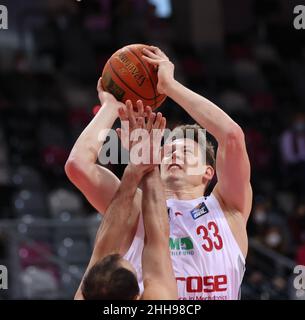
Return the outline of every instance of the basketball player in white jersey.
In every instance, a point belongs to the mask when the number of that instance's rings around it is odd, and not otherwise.
[[[214,299],[238,299],[245,266],[245,259],[248,247],[246,227],[252,204],[252,191],[250,183],[250,166],[243,131],[227,114],[210,101],[188,89],[174,79],[174,66],[160,49],[152,47],[143,51],[143,57],[148,62],[158,67],[158,93],[167,95],[185,110],[201,126],[214,136],[218,143],[218,148],[215,167],[218,181],[210,197],[204,197],[205,191],[214,174],[214,167],[212,149],[206,146],[207,163],[202,165],[200,174],[188,175],[189,163],[196,159],[201,160],[201,146],[195,141],[183,138],[174,140],[172,151],[164,156],[160,169],[166,194],[170,226],[170,237],[169,242],[178,288],[179,299],[194,299],[199,300]],[[98,153],[103,143],[97,139],[100,129],[110,129],[119,115],[119,110],[122,104],[98,85],[98,92],[102,107],[95,117],[83,132],[75,144],[66,165],[66,172],[71,181],[81,190],[91,204],[101,213],[105,212],[120,183],[119,179],[107,169],[96,164]],[[130,233],[123,250],[127,259],[135,266],[138,275],[141,276],[141,255],[144,238],[141,210],[141,192],[135,198],[133,212],[134,232]],[[176,165],[168,165],[169,160],[179,163]],[[140,289],[143,290],[142,279],[139,277]]]

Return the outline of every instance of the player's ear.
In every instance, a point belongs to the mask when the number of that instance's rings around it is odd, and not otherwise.
[[[208,181],[212,180],[213,177],[215,172],[212,166],[208,165],[205,167],[205,171],[203,176],[202,179],[204,181],[208,180]]]

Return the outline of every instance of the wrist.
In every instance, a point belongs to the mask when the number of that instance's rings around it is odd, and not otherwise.
[[[119,113],[118,112],[120,107],[108,101],[106,101],[102,104],[101,109],[107,110],[107,114],[108,113],[116,117],[116,118],[119,117]]]
[[[160,173],[159,168],[157,165],[154,169],[146,174],[145,175],[143,178],[143,183],[147,185],[147,187],[151,187],[153,188],[155,182],[160,180]]]
[[[135,180],[138,185],[142,179],[144,175],[144,172],[141,170],[140,170],[139,166],[135,165],[131,163],[129,163],[126,168],[127,173],[129,174],[131,179],[133,179],[134,182]]]
[[[173,78],[167,81],[166,82],[164,88],[165,95],[169,96],[167,97],[171,97],[171,96],[175,90],[178,84],[178,81]]]

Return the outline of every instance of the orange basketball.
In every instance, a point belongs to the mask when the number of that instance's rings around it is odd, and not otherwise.
[[[138,44],[134,44],[123,47],[112,55],[105,65],[102,75],[102,86],[104,90],[113,94],[117,100],[124,102],[130,99],[135,107],[137,99],[143,101],[144,106],[150,105],[154,110],[161,105],[167,96],[158,94],[157,87],[158,78],[157,75],[157,70],[151,65],[142,59],[142,49],[149,46]]]

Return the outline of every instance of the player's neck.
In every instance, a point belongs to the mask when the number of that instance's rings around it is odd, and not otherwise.
[[[193,187],[195,186],[190,187],[186,187],[179,189],[175,189],[169,188],[166,186],[165,185],[165,190],[166,198],[169,199],[186,200],[190,200],[198,198],[203,196],[204,192],[204,189],[202,185],[201,186]]]

